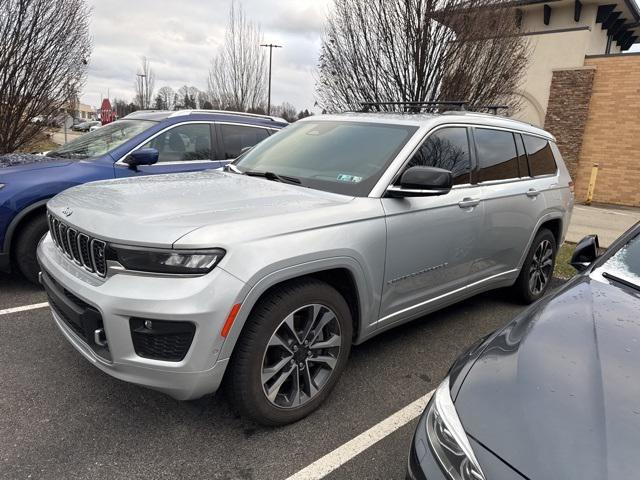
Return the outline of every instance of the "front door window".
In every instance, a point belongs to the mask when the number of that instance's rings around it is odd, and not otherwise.
[[[194,124],[186,124],[177,126],[162,133],[145,144],[140,148],[155,148],[159,153],[158,163],[203,160],[212,160],[212,154],[211,129],[209,124],[203,123],[196,123]]]

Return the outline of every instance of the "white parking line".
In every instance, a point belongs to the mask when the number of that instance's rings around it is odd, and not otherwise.
[[[607,213],[608,214],[626,216],[633,216],[632,214],[620,211],[614,211],[609,209],[603,208],[594,207],[578,205],[574,205],[574,209],[587,211],[591,211],[595,210]]]
[[[42,303],[32,304],[0,310],[0,315],[4,315],[19,312],[47,307],[49,304],[47,301]]]
[[[287,480],[320,480],[353,458],[420,415],[423,411],[434,391],[431,391],[369,429],[286,479]]]

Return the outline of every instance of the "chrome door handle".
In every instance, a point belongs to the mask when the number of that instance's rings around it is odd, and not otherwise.
[[[541,193],[535,189],[531,188],[526,193],[527,196],[531,198],[534,198],[536,197]]]
[[[480,201],[479,199],[475,199],[467,197],[457,203],[460,208],[470,208],[479,205]]]

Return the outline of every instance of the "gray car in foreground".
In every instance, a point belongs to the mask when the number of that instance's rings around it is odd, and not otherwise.
[[[640,377],[638,373],[640,325],[640,228],[639,222],[619,239],[599,259],[597,236],[586,236],[576,247],[572,263],[582,273],[468,350],[455,361],[443,383],[437,388],[417,426],[409,457],[407,479],[412,480],[622,480],[637,478],[640,462],[637,453],[640,440]]]
[[[244,415],[271,426],[302,419],[322,403],[345,367],[351,347],[393,327],[488,289],[512,286],[515,294],[528,303],[544,295],[552,272],[556,252],[564,237],[573,203],[572,183],[551,134],[532,126],[496,116],[460,112],[443,114],[345,114],[307,118],[268,138],[223,170],[98,182],[69,189],[48,203],[51,232],[40,244],[38,255],[55,322],[70,343],[98,368],[117,378],[156,389],[179,399],[194,399],[217,390],[224,380],[235,407]]]

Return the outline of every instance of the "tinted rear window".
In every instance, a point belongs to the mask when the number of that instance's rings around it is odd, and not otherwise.
[[[548,141],[544,139],[527,135],[523,135],[525,146],[529,160],[529,164],[532,176],[537,176],[551,174],[555,174],[557,170],[557,166],[550,146]]]
[[[479,164],[480,165],[479,180],[481,182],[510,179],[519,177],[518,163],[518,158],[513,134],[511,132],[498,130],[477,128],[475,131],[475,138]]]
[[[238,157],[244,148],[252,147],[269,136],[266,129],[247,126],[224,124],[219,124],[219,129],[221,133],[223,143],[224,159],[230,159]]]

